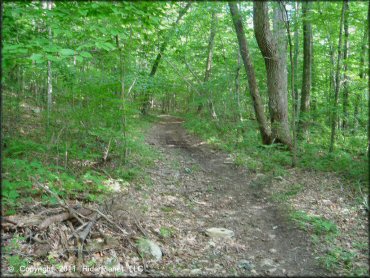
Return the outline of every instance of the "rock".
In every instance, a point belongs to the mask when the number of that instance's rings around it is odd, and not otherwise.
[[[277,180],[279,181],[283,181],[284,180],[282,176],[277,176],[273,178]]]
[[[254,268],[253,270],[252,268],[251,273],[256,276],[257,274],[257,272]]]
[[[330,200],[324,199],[322,200],[322,204],[323,204],[328,206],[332,204],[332,202]]]
[[[127,182],[125,182],[121,179],[109,179],[104,181],[103,180],[103,185],[107,187],[109,189],[114,192],[120,192],[122,191],[122,187],[127,188],[131,185]]]
[[[276,238],[276,235],[272,234],[270,234],[268,235],[269,239],[271,239],[272,240]]]
[[[269,250],[269,252],[273,254],[277,252],[277,250],[272,248],[272,249]]]
[[[210,228],[206,230],[206,235],[212,238],[230,238],[234,236],[234,232],[230,230],[223,228]]]
[[[138,246],[139,252],[145,254],[150,255],[156,259],[158,261],[162,259],[162,252],[159,246],[154,242],[150,240],[146,239],[140,239],[138,242]]]
[[[196,275],[200,274],[202,270],[200,269],[193,269],[189,272],[191,273],[189,274]]]
[[[249,271],[252,270],[255,266],[250,261],[246,260],[240,260],[238,263],[238,267],[245,270]]]
[[[264,259],[262,260],[260,265],[263,267],[273,267],[274,265],[274,264],[273,260],[266,258],[268,259]]]
[[[270,274],[274,273],[277,269],[276,268],[272,268],[268,270],[267,273]]]

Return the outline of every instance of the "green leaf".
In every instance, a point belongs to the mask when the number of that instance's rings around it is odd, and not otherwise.
[[[88,52],[84,51],[80,53],[81,56],[85,58],[92,58],[92,55]]]
[[[52,55],[47,54],[49,55],[46,56],[48,60],[57,62],[58,61],[59,61],[57,57]]]
[[[76,60],[80,62],[83,62],[83,57],[81,56],[76,56]]]
[[[70,49],[62,49],[58,52],[62,55],[65,56],[73,56],[75,54],[74,50]]]
[[[37,61],[35,62],[42,61],[43,61],[43,56],[44,55],[40,54],[33,53],[30,58],[32,60]]]
[[[44,48],[44,51],[54,53],[56,53],[60,50],[55,46],[48,46]]]

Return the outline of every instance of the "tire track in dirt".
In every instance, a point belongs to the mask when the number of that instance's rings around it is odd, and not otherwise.
[[[243,272],[236,266],[238,261],[234,261],[234,268],[238,275],[257,275],[320,276],[327,275],[326,271],[320,267],[313,256],[308,235],[295,227],[287,218],[284,211],[269,200],[268,196],[263,196],[262,191],[252,185],[252,181],[256,180],[256,175],[226,162],[228,155],[220,151],[215,151],[194,136],[189,135],[181,125],[183,121],[178,118],[163,114],[147,135],[147,142],[155,146],[166,156],[182,162],[184,166],[192,167],[197,166],[200,170],[194,172],[186,181],[181,179],[178,189],[168,189],[159,182],[156,186],[163,186],[163,194],[171,194],[176,191],[187,198],[194,201],[194,207],[190,209],[183,207],[182,210],[185,218],[190,218],[200,224],[188,229],[200,232],[211,227],[223,227],[234,231],[236,243],[246,247],[242,250],[234,249],[228,251],[227,244],[219,260],[230,260],[222,266],[228,269],[227,265],[234,260],[246,259],[254,265],[252,272],[248,271]],[[179,173],[171,169],[171,164],[164,164],[160,168],[152,170],[165,173],[166,181]],[[205,252],[195,256],[198,260],[207,255]],[[181,270],[174,274],[182,275]]]

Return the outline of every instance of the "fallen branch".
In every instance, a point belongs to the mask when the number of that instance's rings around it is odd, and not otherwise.
[[[66,213],[57,214],[59,215],[54,215],[46,219],[39,225],[39,229],[41,230],[45,229],[51,225],[52,224],[56,222],[62,222],[71,218],[72,218],[72,215],[68,212],[64,212]]]

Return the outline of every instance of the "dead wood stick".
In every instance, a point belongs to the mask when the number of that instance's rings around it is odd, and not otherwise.
[[[79,237],[82,242],[83,242],[87,239],[86,238],[90,232],[92,228],[96,222],[101,216],[97,213],[93,216],[95,217],[88,223],[83,231],[79,233]]]
[[[134,220],[135,224],[141,233],[147,238],[148,238],[148,236],[144,230],[138,222],[137,220]]]
[[[42,230],[48,227],[52,224],[56,222],[62,222],[68,219],[72,218],[72,215],[68,212],[64,212],[66,213],[57,214],[59,215],[54,215],[44,220],[39,226],[40,229]]]
[[[48,186],[45,186],[38,182],[36,179],[32,178],[36,185],[37,186],[41,188],[45,191],[49,193],[51,195],[55,197],[60,205],[69,211],[70,214],[75,218],[82,224],[84,224],[84,222],[79,217],[86,218],[88,217],[83,216],[76,211],[65,203],[65,201],[61,199],[58,195],[49,189]]]
[[[4,222],[10,223],[14,225],[18,225],[19,224],[5,217],[2,218],[3,222],[2,224],[4,224]]]
[[[107,149],[104,155],[103,160],[106,161],[108,156],[111,143],[112,138],[110,138],[107,148]]]
[[[126,231],[120,227],[106,216],[106,215],[101,212],[100,210],[92,208],[87,208],[90,209],[98,213],[99,214],[106,220],[111,224],[113,225],[118,229],[126,236],[129,234]]]

